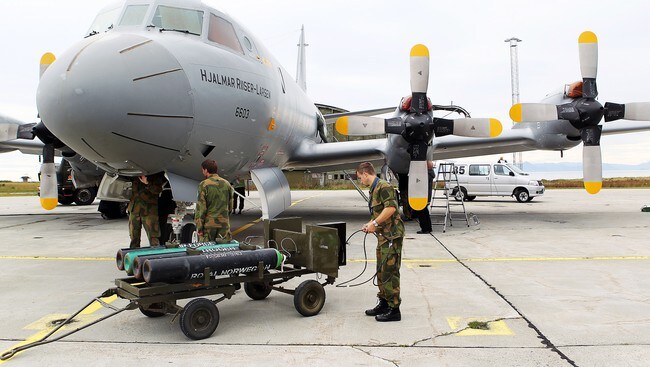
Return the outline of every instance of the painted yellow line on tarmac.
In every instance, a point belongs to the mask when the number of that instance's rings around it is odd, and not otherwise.
[[[45,336],[55,327],[51,321],[69,318],[68,317],[71,315],[51,314],[45,316],[22,329],[32,330],[37,329],[39,331],[25,339],[25,340],[0,353],[0,355],[15,348],[34,342],[41,340]],[[77,328],[82,326],[95,320],[95,318],[90,316],[104,307],[97,300],[84,309],[75,319],[78,322],[61,327],[58,332],[65,330],[67,328]],[[118,299],[117,295],[112,295],[112,296],[101,298],[102,301],[109,304]],[[0,361],[0,365],[6,362],[10,361],[23,352],[19,352],[10,359],[4,361]],[[50,338],[57,334],[55,332]]]
[[[261,217],[260,219],[255,220],[244,225],[238,228],[232,232],[232,235],[236,235],[242,232],[261,221]]]
[[[527,258],[523,257],[509,258],[473,258],[459,259],[464,262],[526,262],[561,261],[603,261],[626,260],[650,260],[650,256],[595,256],[591,257],[535,257]],[[456,259],[402,259],[401,263],[455,263]],[[361,259],[348,259],[349,262],[364,262],[367,260]],[[375,259],[368,259],[367,262],[375,262]]]
[[[322,194],[319,194],[312,196],[302,199],[294,201],[290,206],[294,206],[304,201],[318,197],[324,195]]]
[[[115,257],[66,257],[44,256],[0,256],[0,260],[49,260],[72,261],[115,261]]]
[[[454,317],[447,317],[447,321],[451,329],[454,330],[465,329],[455,334],[457,336],[505,336],[514,335],[514,332],[509,328],[504,320],[493,321],[489,318],[484,317],[480,318]],[[468,323],[472,321],[487,322],[489,329],[485,330],[481,329],[472,329],[467,327]]]

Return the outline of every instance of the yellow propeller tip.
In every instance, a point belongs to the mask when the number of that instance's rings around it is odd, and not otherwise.
[[[40,60],[40,64],[43,65],[49,65],[53,63],[56,59],[55,55],[49,52],[43,54]]]
[[[596,194],[601,190],[602,186],[602,182],[584,182],[584,186],[586,190],[589,194]]]
[[[509,114],[511,119],[515,122],[521,122],[522,120],[522,105],[520,104],[514,104],[510,109]]]
[[[428,202],[426,197],[422,198],[416,198],[410,197],[408,198],[409,204],[413,210],[423,210],[426,206]]]
[[[580,34],[578,42],[581,43],[596,43],[598,42],[596,34],[590,31],[586,31]]]
[[[494,137],[499,136],[502,132],[503,128],[502,125],[498,119],[491,118],[489,119],[490,123],[490,137]]]
[[[56,198],[40,198],[40,202],[43,209],[47,210],[51,210],[55,208],[58,204],[58,199]]]
[[[338,133],[342,135],[347,136],[348,134],[349,128],[349,120],[348,116],[344,116],[339,118],[338,118],[335,123],[335,128]]]
[[[411,50],[410,55],[411,57],[420,56],[428,57],[429,55],[429,51],[427,47],[425,45],[421,44],[416,44],[418,45],[413,46]]]

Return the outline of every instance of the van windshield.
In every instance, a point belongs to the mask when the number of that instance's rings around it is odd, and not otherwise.
[[[511,164],[507,164],[508,168],[509,168],[515,172],[520,175],[523,175],[528,176],[529,174],[523,171],[517,167]]]

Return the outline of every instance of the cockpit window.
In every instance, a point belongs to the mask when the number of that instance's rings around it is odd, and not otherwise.
[[[198,10],[186,9],[161,5],[157,7],[156,11],[153,18],[152,23],[156,27],[167,30],[179,31],[199,35],[202,33],[203,17],[203,12]]]
[[[231,49],[242,54],[244,53],[241,45],[234,30],[232,23],[220,17],[210,13],[210,19],[208,39],[213,42],[215,42]]]
[[[124,14],[121,19],[119,25],[122,26],[136,26],[142,24],[146,15],[149,5],[145,4],[146,5],[130,5],[126,7]]]
[[[115,25],[120,12],[121,8],[117,8],[108,10],[97,15],[93,23],[88,31],[88,35],[92,35],[107,31],[113,28],[114,24]]]

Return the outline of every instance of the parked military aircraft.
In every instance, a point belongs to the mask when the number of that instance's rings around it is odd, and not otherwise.
[[[424,159],[442,159],[539,149],[561,150],[570,148],[580,143],[580,131],[561,120],[522,123],[496,137],[502,128],[496,119],[469,119],[447,120],[433,117],[433,107],[426,96],[428,76],[428,50],[420,44],[411,50],[411,99],[394,108],[394,117],[378,124],[355,118],[385,111],[385,109],[347,113],[336,129],[353,134],[388,133],[387,138],[344,142],[328,142],[324,126],[343,115],[322,115],[302,90],[256,38],[229,16],[196,0],[128,0],[105,8],[98,14],[86,37],[55,60],[49,54],[42,59],[43,71],[36,96],[41,123],[23,124],[7,117],[0,118],[0,149],[22,149],[42,147],[44,158],[41,193],[43,206],[50,209],[56,205],[56,183],[53,178],[53,153],[58,150],[73,166],[76,182],[82,186],[106,171],[99,194],[105,198],[117,197],[122,192],[113,189],[122,177],[165,172],[170,182],[175,200],[195,201],[197,183],[202,178],[198,167],[203,159],[214,158],[219,162],[220,174],[228,178],[249,173],[260,193],[264,217],[274,217],[290,205],[290,190],[282,170],[305,169],[333,170],[353,166],[362,161],[385,162],[393,172],[410,175],[410,200],[415,209],[426,202],[426,184],[422,185]],[[645,130],[650,127],[637,124],[620,124],[616,127],[604,126],[603,134]],[[37,136],[43,144],[30,140]],[[364,131],[364,125],[373,127]]]

